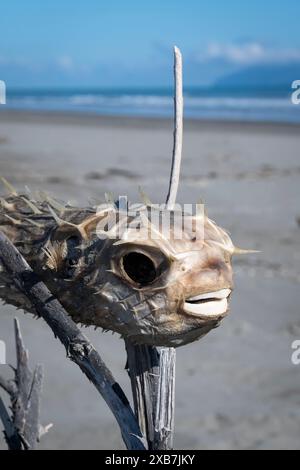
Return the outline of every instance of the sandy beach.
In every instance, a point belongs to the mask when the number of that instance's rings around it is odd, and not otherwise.
[[[177,358],[176,419],[175,448],[208,449],[300,449],[300,367],[291,364],[292,342],[300,338],[300,316],[297,298],[300,286],[300,126],[290,124],[215,122],[194,120],[185,122],[182,175],[178,200],[183,203],[205,202],[209,216],[229,231],[236,245],[261,252],[235,259],[235,287],[230,314],[220,327],[198,342],[178,349]],[[105,192],[113,192],[115,196],[127,194],[130,201],[139,202],[139,185],[153,202],[162,202],[166,198],[172,149],[172,120],[111,117],[78,114],[40,113],[0,110],[0,173],[20,191],[27,187],[33,192],[40,189],[66,201],[86,204],[91,199],[97,202],[103,200]],[[42,320],[37,321],[10,306],[0,305],[0,339],[8,343],[8,361],[13,364],[15,360],[12,337],[14,315],[20,319],[25,341],[33,364],[42,363],[45,368],[42,420],[44,424],[52,422],[55,426],[42,440],[40,449],[123,449],[117,424],[106,405],[76,366],[65,359],[65,351]],[[129,395],[129,380],[125,371],[125,355],[123,343],[115,334],[95,332],[90,328],[85,331]],[[8,366],[1,366],[1,373],[10,374]],[[0,449],[5,448],[4,440],[0,436]]]

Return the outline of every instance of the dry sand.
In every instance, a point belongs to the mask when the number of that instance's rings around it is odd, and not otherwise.
[[[230,231],[237,246],[261,250],[260,254],[242,257],[235,261],[236,289],[233,297],[231,314],[219,328],[197,343],[178,349],[176,405],[176,448],[231,449],[300,448],[300,367],[291,363],[291,343],[300,337],[300,320],[298,296],[300,285],[300,205],[300,128],[292,125],[191,122],[185,123],[183,167],[179,196],[179,202],[191,203],[204,199],[209,215]],[[42,189],[64,199],[84,203],[90,198],[102,199],[105,191],[113,191],[115,195],[127,194],[132,201],[137,201],[139,184],[155,203],[163,201],[166,196],[172,143],[172,123],[168,121],[14,112],[0,112],[0,173],[18,188]],[[8,343],[8,357],[11,364],[15,361],[12,342],[13,318],[16,314],[20,318],[25,340],[30,350],[32,363],[40,362],[45,365],[46,376],[43,404],[43,423],[54,422],[54,427],[41,443],[43,449],[123,448],[117,426],[108,408],[77,368],[66,360],[64,351],[42,320],[36,321],[11,307],[1,305],[0,320],[0,338]],[[88,329],[87,333],[124,388],[129,392],[129,382],[124,370],[125,356],[122,342],[116,335],[104,334]],[[9,373],[7,366],[1,366],[1,372]],[[0,449],[5,446],[1,438]]]

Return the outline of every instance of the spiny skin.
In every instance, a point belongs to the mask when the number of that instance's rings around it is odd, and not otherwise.
[[[185,300],[197,295],[232,288],[232,276],[231,257],[234,252],[234,247],[227,233],[205,216],[204,221],[204,240],[195,238],[195,233],[186,231],[183,239],[167,239],[160,235],[157,240],[145,240],[139,232],[134,231],[134,237],[115,237],[112,230],[109,236],[104,239],[99,238],[98,224],[108,217],[108,212],[97,214],[95,208],[60,207],[58,203],[46,197],[41,201],[33,201],[26,195],[13,194],[0,200],[0,228],[14,244],[76,322],[115,331],[135,342],[160,346],[179,346],[196,340],[218,325],[227,312],[207,316],[188,314],[184,306]],[[141,284],[130,277],[124,267],[127,254],[144,254],[155,269],[151,282]],[[0,297],[6,302],[32,313],[36,313],[26,297],[19,292],[5,270],[0,265]],[[143,219],[148,218],[149,206],[141,206],[140,213]],[[112,211],[120,217],[117,207]]]

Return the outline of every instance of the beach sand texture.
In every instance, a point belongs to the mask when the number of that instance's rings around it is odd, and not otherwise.
[[[179,202],[191,204],[203,199],[210,217],[229,230],[235,243],[242,248],[261,250],[261,253],[235,258],[235,288],[230,314],[220,327],[198,342],[178,349],[177,358],[176,419],[175,448],[220,449],[282,449],[300,448],[300,368],[291,363],[291,343],[300,337],[300,315],[298,297],[300,285],[300,127],[294,125],[189,121],[185,123],[182,175],[178,198]],[[80,115],[15,112],[5,110],[0,113],[0,174],[5,177],[20,191],[27,185],[32,191],[42,189],[59,198],[84,204],[91,198],[99,202],[106,191],[113,191],[115,196],[126,194],[133,203],[139,200],[138,188],[139,184],[154,202],[164,202],[167,190],[172,148],[172,121],[101,117]],[[42,320],[36,321],[11,307],[0,305],[0,338],[8,343],[8,361],[13,364],[15,360],[12,337],[14,315],[19,318],[32,363],[42,363],[46,367],[42,414],[43,424],[54,422],[54,427],[42,440],[40,449],[119,449],[123,447],[118,428],[109,409],[77,367],[65,359],[65,351]],[[123,342],[115,335],[89,329],[85,331],[129,395],[129,380],[125,371],[125,355]],[[9,374],[9,366],[1,366],[1,372]],[[1,437],[0,449],[6,447]]]

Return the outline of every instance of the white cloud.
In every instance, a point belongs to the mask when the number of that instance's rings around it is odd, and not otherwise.
[[[73,59],[69,56],[65,55],[60,57],[59,57],[57,61],[58,66],[62,69],[66,71],[68,71],[72,69],[74,65]]]
[[[284,48],[268,47],[258,42],[253,41],[248,43],[238,44],[231,43],[227,44],[223,44],[215,42],[209,43],[205,51],[198,56],[199,61],[221,60],[238,65],[247,65],[269,63],[279,63],[300,62],[300,48]]]

